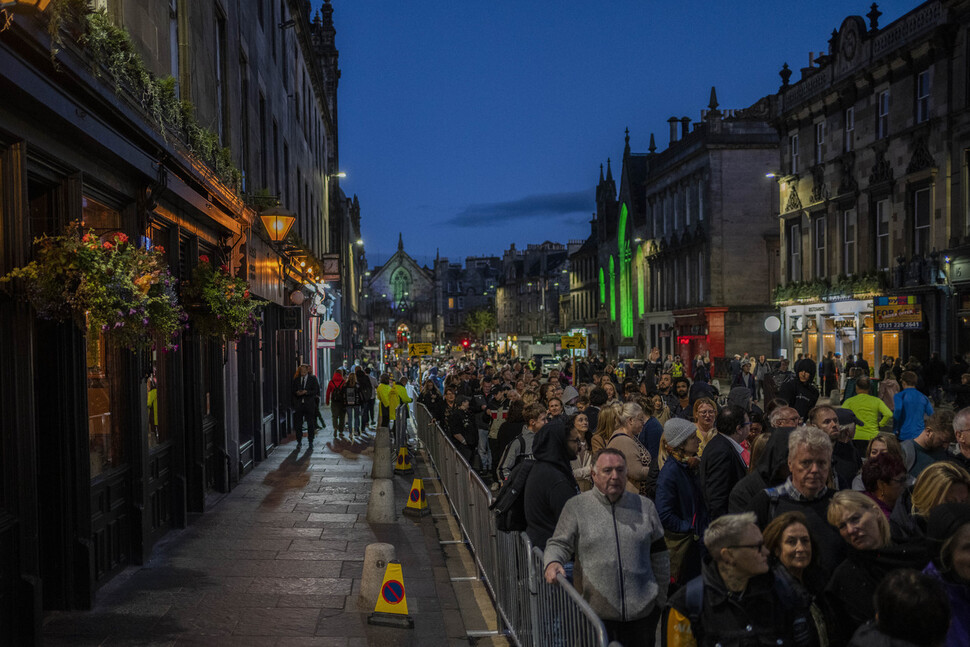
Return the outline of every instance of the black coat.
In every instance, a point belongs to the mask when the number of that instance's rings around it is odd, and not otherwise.
[[[731,492],[729,500],[729,513],[733,514],[748,511],[752,500],[766,488],[782,484],[787,478],[790,472],[787,465],[788,445],[788,439],[793,428],[776,428],[771,430],[771,435],[759,460],[752,471],[734,486]]]
[[[780,644],[786,646],[803,644],[804,640],[796,641],[792,631],[797,619],[807,618],[810,599],[791,592],[788,600],[783,601],[778,593],[779,587],[775,585],[776,572],[772,571],[750,579],[742,596],[729,593],[713,561],[706,559],[701,576],[704,584],[703,597],[697,624],[689,623],[698,647],[751,647]],[[663,615],[662,635],[667,635],[671,622],[683,623],[690,616],[686,585],[673,594]]]
[[[833,645],[846,644],[858,627],[875,617],[873,598],[877,586],[888,573],[899,568],[914,568],[921,571],[929,561],[925,548],[916,544],[891,545],[879,550],[863,551],[848,548],[845,560],[835,569],[824,592],[824,603],[828,611],[827,616],[832,619],[830,623],[830,640]]]
[[[819,397],[819,392],[817,388],[811,384],[811,379],[806,383],[802,382],[797,378],[786,383],[778,390],[776,396],[784,400],[793,408],[797,411],[803,420],[807,420],[809,411],[814,407]]]
[[[315,409],[317,406],[317,400],[320,395],[320,387],[317,378],[312,374],[307,374],[306,385],[303,385],[302,377],[298,376],[292,380],[292,387],[293,407],[300,409],[304,409],[308,408]],[[307,390],[306,394],[301,396],[296,393],[300,390]]]
[[[706,446],[701,457],[699,472],[700,484],[711,521],[728,513],[729,496],[735,485],[745,477],[747,470],[743,460],[730,439],[718,433]]]
[[[812,500],[796,500],[786,495],[781,495],[775,503],[765,489],[753,498],[748,508],[756,514],[759,527],[764,529],[771,520],[783,513],[790,511],[799,511],[806,515],[808,523],[808,530],[815,543],[818,553],[816,561],[825,574],[829,575],[844,558],[845,550],[845,543],[835,528],[828,523],[827,516],[828,505],[835,491],[829,488],[824,495]]]
[[[526,531],[533,545],[544,550],[547,541],[554,532],[564,505],[568,499],[580,493],[577,483],[572,473],[569,451],[567,444],[569,433],[561,421],[547,423],[537,432],[533,442],[532,452],[536,462],[529,473],[524,493],[524,508],[527,525]]]

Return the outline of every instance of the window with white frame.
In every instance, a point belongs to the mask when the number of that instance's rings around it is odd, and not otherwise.
[[[826,260],[826,216],[818,216],[814,222],[814,268],[815,278],[825,278],[827,267]]]
[[[854,111],[854,107],[850,107],[845,110],[844,117],[844,151],[847,152],[854,150],[854,132],[855,126]]]
[[[857,215],[855,209],[843,210],[842,217],[842,238],[843,242],[842,257],[842,272],[847,275],[852,275],[856,273],[856,248],[857,226]]]
[[[890,240],[889,236],[890,228],[890,218],[891,212],[889,199],[883,199],[875,203],[875,224],[876,242],[875,246],[876,268],[877,271],[886,271],[890,269]]]
[[[877,103],[877,113],[876,138],[881,139],[889,135],[889,90],[884,90],[878,94]]]
[[[789,226],[788,233],[788,246],[789,250],[788,259],[788,277],[790,281],[800,281],[802,276],[801,267],[801,228],[799,223],[794,223]]]
[[[820,164],[824,162],[825,148],[825,122],[820,122],[815,124],[815,163]]]
[[[913,250],[914,254],[918,254],[925,258],[929,253],[931,248],[930,239],[930,188],[918,189],[913,194]]]
[[[790,173],[794,174],[798,173],[799,167],[799,157],[798,150],[799,138],[797,134],[789,136],[790,162]]]
[[[930,97],[930,91],[931,79],[929,70],[924,70],[918,74],[916,86],[917,91],[916,102],[916,123],[923,123],[929,119]]]

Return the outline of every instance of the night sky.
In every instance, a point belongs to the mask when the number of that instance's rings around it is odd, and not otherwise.
[[[456,262],[470,255],[498,255],[513,242],[519,247],[548,240],[584,239],[588,234],[600,164],[611,158],[618,184],[626,129],[630,129],[632,152],[646,152],[651,131],[661,151],[669,142],[667,118],[686,116],[696,122],[715,85],[721,109],[745,108],[779,88],[781,64],[789,62],[796,83],[811,53],[827,52],[829,36],[850,12],[865,16],[872,2],[833,0],[785,3],[758,0],[706,2],[531,0],[480,2],[470,0],[332,0],[342,74],[338,92],[340,167],[349,176],[340,183],[347,195],[359,195],[368,264],[382,264],[396,249],[399,231],[403,232],[405,250],[421,263],[431,263],[437,251]],[[882,27],[919,5],[915,1],[892,0],[880,3]]]

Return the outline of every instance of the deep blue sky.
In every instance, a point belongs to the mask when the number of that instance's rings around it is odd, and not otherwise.
[[[507,246],[587,237],[600,164],[612,157],[618,180],[625,128],[629,126],[633,152],[645,152],[652,131],[661,150],[669,143],[667,118],[686,116],[697,121],[715,85],[721,109],[746,107],[780,87],[780,66],[788,61],[796,81],[811,52],[826,51],[828,38],[850,12],[865,16],[872,1],[819,0],[785,3],[762,0],[724,1],[578,0],[332,0],[342,74],[338,91],[340,166],[349,176],[340,184],[348,195],[359,195],[368,264],[382,263],[396,248],[399,231],[403,231],[405,250],[422,263],[432,261],[436,251],[456,262],[469,255],[500,254]],[[880,2],[882,27],[920,4],[914,0]]]

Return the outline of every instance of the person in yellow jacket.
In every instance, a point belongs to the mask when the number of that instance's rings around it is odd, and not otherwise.
[[[392,421],[396,419],[396,410],[400,402],[399,394],[395,386],[391,383],[390,376],[386,373],[382,373],[379,379],[379,384],[376,391],[377,398],[379,402],[380,408],[378,427],[388,427]]]

